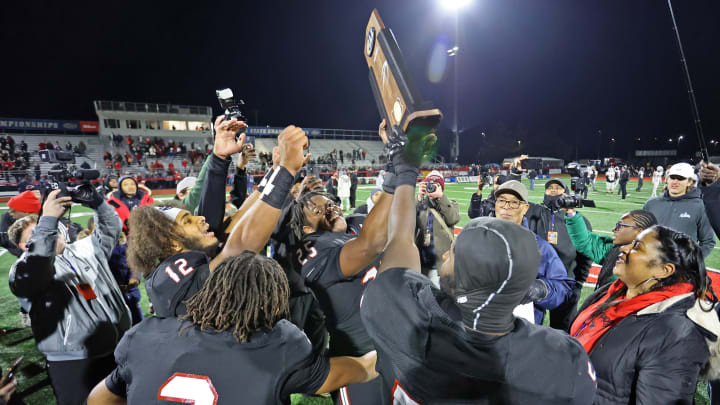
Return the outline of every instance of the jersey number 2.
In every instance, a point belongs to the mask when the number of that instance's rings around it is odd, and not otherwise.
[[[174,265],[177,266],[177,271],[184,277],[188,275],[194,271],[194,267],[187,267],[187,259],[181,258],[174,262]],[[165,273],[176,283],[180,283],[180,278],[176,272],[169,266],[166,266]]]
[[[161,386],[158,392],[157,399],[163,400],[198,405],[217,405],[218,395],[209,377],[199,375],[180,373],[175,373]]]

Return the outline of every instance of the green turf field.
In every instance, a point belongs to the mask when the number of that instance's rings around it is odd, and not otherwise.
[[[6,334],[0,337],[0,366],[4,367],[20,355],[25,355],[25,360],[19,374],[19,384],[18,391],[27,405],[49,405],[55,403],[44,369],[44,358],[36,349],[30,329],[21,327],[19,315],[19,303],[9,290],[8,283],[8,271],[15,258],[0,247],[0,329],[4,329]],[[597,181],[597,192],[589,191],[588,198],[595,200],[598,206],[594,208],[585,208],[580,210],[590,221],[595,232],[608,235],[623,213],[635,209],[640,209],[650,195],[652,186],[651,182],[645,181],[642,192],[634,192],[637,184],[634,180],[628,184],[629,197],[622,202],[617,194],[610,195],[605,193],[605,182]],[[448,183],[445,192],[449,198],[457,201],[460,207],[461,221],[456,225],[461,226],[468,222],[467,211],[471,195],[476,189],[475,184],[454,184]],[[83,225],[87,223],[90,213],[88,209],[76,205],[72,210],[73,220]],[[331,400],[316,398],[304,398],[294,395],[292,403],[308,405],[331,404]],[[542,202],[544,180],[536,181],[535,190],[530,192],[530,199],[534,202]],[[374,186],[360,184],[357,196],[357,205],[363,204]],[[710,267],[720,268],[720,254],[717,247],[705,263]],[[707,404],[708,402],[703,383],[695,398],[698,404]],[[586,287],[583,291],[583,300],[593,290]],[[147,314],[147,299],[143,298],[143,308]],[[4,213],[5,204],[0,204],[0,213]],[[155,198],[168,198],[172,196],[155,196]],[[522,180],[524,184],[529,185],[528,180]]]

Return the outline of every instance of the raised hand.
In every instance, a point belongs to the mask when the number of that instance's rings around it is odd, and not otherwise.
[[[308,144],[308,139],[305,133],[301,128],[290,125],[283,130],[278,137],[279,164],[288,170],[292,175],[296,175],[298,171],[302,168],[305,157],[303,152]]]
[[[65,213],[66,209],[72,205],[71,197],[57,197],[61,190],[53,190],[48,196],[43,206],[43,216],[50,216],[54,217],[59,218]]]
[[[247,126],[247,124],[234,118],[224,122],[224,115],[220,115],[215,122],[215,139],[213,149],[213,153],[220,158],[227,159],[233,154],[241,152],[245,138],[244,132],[235,142],[235,136],[240,129]]]
[[[257,154],[252,144],[250,143],[246,143],[242,145],[242,149],[239,157],[236,164],[237,168],[243,169],[249,162],[251,160],[256,158]]]

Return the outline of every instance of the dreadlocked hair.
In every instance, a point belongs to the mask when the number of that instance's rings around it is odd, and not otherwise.
[[[707,274],[701,249],[698,244],[687,235],[661,225],[655,225],[650,228],[660,243],[658,248],[660,255],[650,263],[654,265],[668,263],[675,265],[675,271],[668,277],[658,280],[646,293],[660,290],[678,283],[689,283],[693,288],[693,293],[697,299],[715,304],[718,299],[712,287],[710,278]],[[622,301],[618,299],[627,293],[627,285],[608,297],[606,301],[595,310],[591,316],[594,317]],[[706,311],[712,310],[713,304],[709,309],[701,308]]]
[[[324,196],[330,198],[327,193],[316,191],[310,191],[299,196],[293,203],[289,211],[290,219],[288,224],[293,233],[298,240],[302,240],[303,236],[303,227],[308,224],[305,217],[304,208],[311,199],[316,196]]]
[[[137,207],[132,211],[128,221],[129,233],[128,237],[127,258],[129,266],[133,271],[142,273],[146,277],[152,273],[160,262],[177,253],[176,246],[172,243],[184,241],[184,235],[180,229],[175,227],[174,222],[162,212],[156,209],[160,205],[151,204]]]
[[[635,224],[643,229],[646,229],[653,226],[659,224],[656,218],[652,212],[644,210],[633,210],[627,213],[632,219]]]
[[[285,273],[275,260],[250,251],[245,251],[240,254],[226,259],[213,271],[201,289],[186,302],[187,312],[181,319],[190,321],[202,330],[212,329],[218,331],[232,330],[233,337],[240,343],[247,342],[252,334],[259,331],[272,329],[279,320],[289,318],[289,285]]]

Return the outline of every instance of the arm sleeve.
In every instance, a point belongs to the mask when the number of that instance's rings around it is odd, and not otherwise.
[[[206,179],[198,207],[198,215],[205,217],[211,231],[218,235],[222,235],[222,223],[225,211],[225,194],[227,173],[230,161],[222,159],[211,153],[209,160],[208,171]]]
[[[316,353],[311,361],[303,367],[291,373],[280,390],[281,399],[286,399],[290,397],[290,394],[297,393],[312,395],[316,393],[324,383],[328,376],[330,371],[330,363],[325,350]]]
[[[652,339],[663,343],[654,346],[650,349],[642,350],[639,354],[638,375],[635,389],[636,403],[641,404],[660,404],[693,403],[693,397],[696,390],[697,379],[701,369],[708,359],[707,345],[692,326],[682,328],[672,327],[666,328],[666,332],[663,338]]]
[[[93,245],[100,248],[107,260],[111,257],[113,249],[115,248],[119,234],[122,230],[122,224],[116,211],[107,203],[103,202],[94,213],[95,228],[91,236],[93,239]]]
[[[601,262],[612,248],[612,240],[600,236],[591,232],[587,226],[583,216],[578,212],[574,217],[565,217],[565,221],[570,239],[578,252],[597,263]]]
[[[247,197],[247,175],[245,169],[236,168],[235,174],[233,178],[233,185],[230,191],[230,198],[231,202],[235,207],[239,208],[243,203]]]
[[[393,268],[380,273],[366,288],[361,304],[360,312],[363,323],[369,335],[375,344],[378,351],[378,361],[387,361],[393,359],[382,359],[383,355],[390,356],[398,354],[415,358],[422,358],[429,338],[429,325],[432,315],[429,310],[421,305],[418,296],[424,288],[431,288],[429,279],[414,271],[402,268]]]
[[[117,366],[108,376],[105,380],[105,384],[109,391],[118,396],[125,398],[127,395],[127,386],[131,381],[131,377],[127,363],[129,341],[132,335],[129,331],[123,337],[115,350],[114,355]]]
[[[535,303],[538,307],[549,310],[556,308],[565,301],[572,292],[572,288],[575,284],[575,280],[568,277],[567,272],[562,262],[553,248],[546,241],[545,244],[540,244],[539,246],[542,257],[541,265],[538,274],[537,278],[545,282],[548,289],[548,294],[545,299]]]
[[[443,194],[442,196],[434,201],[433,204],[443,217],[445,222],[448,227],[453,227],[460,219],[458,203],[453,200],[449,200],[446,195]]]
[[[468,209],[468,215],[471,220],[482,215],[482,196],[475,193],[473,193],[471,198],[470,205]]]
[[[32,298],[46,291],[54,280],[55,272],[54,268],[55,250],[57,239],[57,225],[58,219],[54,217],[42,216],[33,230],[27,244],[27,250],[13,266],[10,271],[9,280],[10,288],[15,296]]]
[[[703,254],[703,257],[706,258],[711,254],[713,249],[715,245],[715,236],[712,227],[703,207],[703,209],[701,212],[701,217],[699,221],[698,228],[698,233],[697,237],[699,241],[699,245]]]
[[[185,198],[182,202],[187,207],[190,212],[194,214],[197,207],[198,207],[202,193],[205,180],[207,176],[207,172],[208,168],[212,155],[209,155],[206,159],[198,175],[197,180],[193,187]]]

